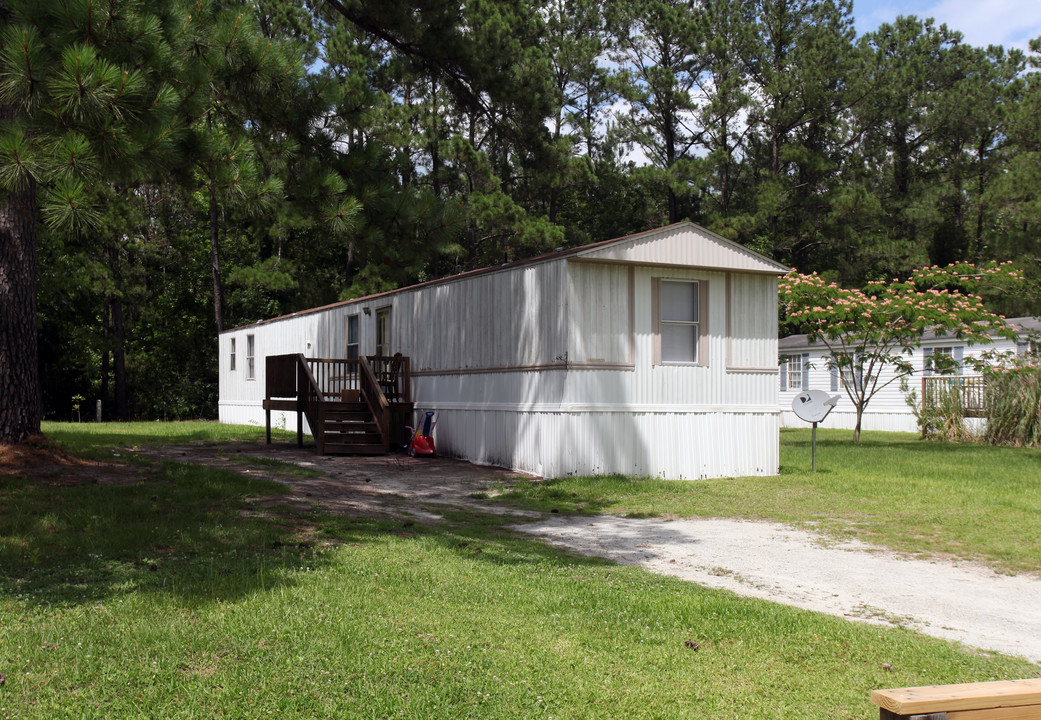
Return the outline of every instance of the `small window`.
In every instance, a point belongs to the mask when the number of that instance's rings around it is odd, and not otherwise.
[[[230,363],[229,368],[232,372],[236,371],[236,338],[232,337],[230,340]]]
[[[860,354],[837,353],[829,363],[831,374],[831,391],[850,388],[858,392],[863,389],[863,370]]]
[[[255,336],[251,334],[246,336],[246,356],[247,365],[246,367],[247,373],[246,380],[255,380]]]
[[[784,356],[786,365],[786,390],[801,390],[803,385],[802,381],[803,371],[803,359],[801,354],[790,354]]]
[[[927,348],[924,353],[925,372],[945,375],[957,375],[961,373],[962,346],[938,346],[931,348]]]
[[[701,336],[699,282],[661,280],[659,290],[659,323],[658,332],[660,339],[660,363],[665,364],[699,364],[699,347]]]
[[[382,357],[391,357],[391,307],[385,307],[376,311],[376,355]]]
[[[349,315],[346,319],[346,358],[352,360],[357,360],[359,357],[359,315]]]

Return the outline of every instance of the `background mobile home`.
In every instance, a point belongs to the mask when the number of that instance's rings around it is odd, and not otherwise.
[[[220,336],[220,421],[263,424],[264,356],[296,353],[312,357],[341,358],[399,353],[409,357],[415,411],[436,410],[439,415],[436,437],[439,453],[545,476],[617,473],[682,478],[777,474],[778,469],[777,344],[777,277],[788,269],[688,222],[652,231],[311,310],[227,331]],[[286,414],[283,425],[292,430],[296,414]]]
[[[971,344],[951,336],[926,335],[910,357],[916,372],[906,377],[906,392],[898,379],[876,394],[865,410],[862,421],[862,429],[916,432],[920,430],[906,395],[914,389],[919,400],[925,395],[927,383],[937,379],[932,370],[932,360],[935,355],[942,354],[954,360],[957,367],[954,373],[969,393],[978,385],[978,397],[982,399],[982,380],[966,362],[969,357],[977,357],[986,352],[1010,352],[1021,354],[1037,349],[1032,340],[1041,330],[1041,321],[1033,317],[1009,318],[1008,323],[1020,331],[1018,340],[996,337],[990,344]],[[804,389],[821,389],[841,396],[838,404],[825,421],[825,427],[852,429],[856,423],[856,411],[841,385],[846,381],[836,369],[828,367],[829,352],[822,342],[808,343],[806,335],[793,335],[779,340],[779,400],[782,427],[805,427],[806,423],[798,419],[792,410],[792,400]],[[880,383],[895,377],[895,369],[888,367],[883,370]]]

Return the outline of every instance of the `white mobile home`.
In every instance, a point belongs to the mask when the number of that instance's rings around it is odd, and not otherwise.
[[[400,353],[408,358],[414,409],[438,411],[437,439],[438,453],[550,477],[574,474],[650,475],[678,479],[778,473],[777,340],[777,277],[789,269],[690,223],[681,224],[315,309],[227,331],[220,336],[220,418],[223,423],[264,423],[265,356],[301,353],[313,358],[353,358]],[[289,413],[285,424],[293,429],[296,415]]]
[[[906,396],[914,389],[919,400],[926,394],[925,384],[937,379],[932,372],[932,358],[939,353],[951,358],[957,366],[955,373],[965,391],[972,392],[978,377],[965,361],[989,351],[1023,353],[1037,349],[1030,341],[1041,329],[1041,322],[1035,317],[1010,318],[1007,322],[1019,331],[1019,340],[996,337],[991,344],[970,344],[955,337],[927,334],[909,358],[914,370],[903,385],[897,380],[878,392],[865,409],[862,421],[862,430],[885,430],[903,432],[918,432],[919,428]],[[798,419],[792,409],[792,401],[802,390],[819,389],[840,395],[840,401],[824,422],[825,427],[852,429],[856,423],[856,411],[842,387],[845,380],[835,368],[829,367],[829,351],[822,342],[809,343],[806,335],[794,335],[779,340],[778,347],[780,368],[779,377],[781,421],[782,427],[805,427],[806,423]],[[897,376],[895,368],[885,367],[880,378],[880,385]],[[982,381],[979,381],[979,399],[982,403]]]

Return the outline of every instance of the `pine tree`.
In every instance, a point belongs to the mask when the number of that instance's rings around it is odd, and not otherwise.
[[[36,289],[37,222],[41,219],[53,228],[69,232],[89,227],[96,217],[94,192],[100,179],[134,179],[162,167],[175,148],[183,117],[190,115],[191,85],[174,85],[174,78],[183,78],[189,14],[174,0],[159,0],[146,6],[126,0],[63,2],[43,0],[0,0],[0,120],[0,304],[0,442],[18,442],[40,430],[40,390],[37,366]]]

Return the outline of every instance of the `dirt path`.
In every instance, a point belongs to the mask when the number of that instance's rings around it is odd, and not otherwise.
[[[521,522],[514,528],[568,549],[642,567],[711,587],[867,622],[900,625],[983,649],[1023,656],[1041,664],[1041,579],[1030,576],[1003,576],[974,564],[912,559],[858,543],[823,543],[820,536],[776,524],[718,519],[676,520],[636,520],[613,517],[571,517],[528,513],[488,505],[473,497],[494,485],[510,485],[521,474],[447,459],[416,459],[399,456],[366,458],[320,457],[309,449],[281,446],[247,445],[162,449],[162,457],[224,467],[287,482],[291,492],[279,502],[322,505],[332,511],[351,515],[379,513],[405,514],[428,523],[440,519],[439,506],[462,507],[514,516]],[[253,458],[278,460],[321,471],[322,477],[291,477]]]

